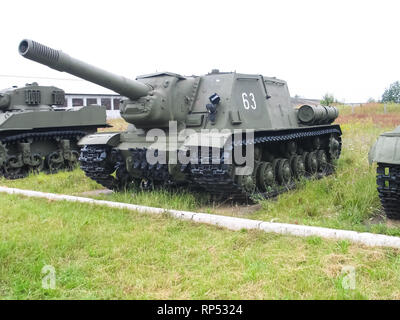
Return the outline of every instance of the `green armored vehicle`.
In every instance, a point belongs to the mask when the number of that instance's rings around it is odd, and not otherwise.
[[[22,87],[15,87],[0,91],[0,174],[9,179],[23,178],[31,171],[45,171],[53,173],[64,168],[72,168],[77,164],[80,149],[77,145],[77,141],[85,135],[96,132],[97,128],[107,126],[105,107],[95,106],[76,108],[73,111],[63,107],[65,96],[64,90],[51,86],[39,86],[36,82]]]
[[[81,167],[88,176],[109,189],[120,190],[132,184],[148,188],[156,186],[181,185],[203,189],[213,194],[239,198],[257,195],[270,196],[292,187],[295,180],[304,177],[323,176],[332,172],[334,162],[339,157],[341,149],[341,126],[331,124],[339,115],[334,107],[311,106],[305,105],[296,110],[291,104],[289,92],[285,81],[260,75],[240,74],[235,72],[223,73],[215,70],[204,76],[183,76],[174,73],[164,72],[140,76],[133,80],[113,74],[73,58],[63,52],[49,48],[31,40],[24,40],[20,43],[19,50],[21,55],[60,71],[64,71],[115,91],[125,97],[120,108],[121,117],[131,124],[125,132],[89,134],[78,142],[83,146],[80,157]]]
[[[375,161],[377,164],[377,183],[379,196],[383,207],[388,218],[396,219],[400,219],[400,126],[395,129],[395,130],[381,134],[369,153],[369,161],[371,165]]]

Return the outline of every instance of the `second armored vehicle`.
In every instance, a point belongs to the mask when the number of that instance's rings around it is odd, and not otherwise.
[[[400,126],[390,132],[387,132],[380,135],[377,141],[371,149],[369,153],[369,161],[371,165],[375,161],[377,164],[377,179],[378,191],[381,202],[385,212],[388,218],[396,219],[400,219]]]
[[[73,108],[73,110],[64,107],[65,94],[63,90],[52,86],[39,86],[36,82],[23,87],[0,90],[0,174],[9,179],[23,178],[31,171],[44,171],[53,173],[64,168],[72,168],[77,164],[80,149],[77,144],[78,140],[87,134],[96,132],[98,127],[106,127],[106,112],[105,107],[95,106]]]
[[[21,55],[60,71],[64,71],[110,89],[126,97],[120,109],[121,117],[131,124],[126,132],[89,134],[79,142],[83,147],[80,158],[81,167],[88,176],[109,189],[122,189],[133,183],[146,187],[181,184],[202,188],[208,192],[230,197],[269,196],[285,190],[293,185],[294,180],[302,177],[321,176],[331,173],[335,160],[339,158],[341,147],[341,126],[331,124],[339,114],[334,107],[311,106],[305,105],[296,111],[291,104],[289,92],[285,81],[260,75],[231,73],[222,73],[216,70],[204,76],[184,76],[167,72],[145,75],[132,80],[108,72],[73,58],[63,52],[49,48],[31,40],[24,40],[20,43],[19,50]]]

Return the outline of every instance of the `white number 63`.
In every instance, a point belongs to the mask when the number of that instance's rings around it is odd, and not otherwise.
[[[246,110],[249,110],[251,107],[254,111],[256,108],[256,103],[254,94],[252,93],[246,94],[248,93],[244,92],[242,94],[243,105]],[[251,100],[251,103],[248,98],[249,96]]]

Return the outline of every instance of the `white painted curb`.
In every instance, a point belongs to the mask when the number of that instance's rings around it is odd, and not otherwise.
[[[368,233],[361,233],[352,231],[309,226],[280,223],[267,222],[256,220],[202,213],[165,209],[138,205],[93,199],[89,198],[41,192],[4,187],[0,187],[0,192],[11,194],[17,194],[31,197],[44,198],[59,201],[68,201],[86,203],[130,210],[145,213],[158,214],[167,213],[176,218],[186,220],[218,226],[233,230],[248,229],[256,229],[271,233],[276,233],[284,235],[291,235],[304,237],[315,236],[331,239],[340,240],[348,240],[369,246],[378,246],[400,248],[400,238],[398,237]]]

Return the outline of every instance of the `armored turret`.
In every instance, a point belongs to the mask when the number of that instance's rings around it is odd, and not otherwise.
[[[25,87],[14,87],[0,91],[0,112],[13,111],[26,111],[30,110],[35,111],[46,111],[53,110],[54,107],[63,107],[65,100],[65,91],[53,86],[40,86],[35,82],[30,84],[26,84]]]

